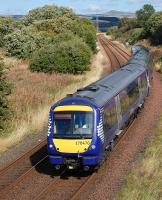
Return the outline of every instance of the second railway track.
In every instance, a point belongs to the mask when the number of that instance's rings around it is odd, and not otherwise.
[[[109,59],[112,71],[114,71],[122,67],[122,65],[126,64],[130,58],[131,56],[128,52],[112,42],[112,41],[109,40],[101,34],[100,33],[97,37],[100,44],[104,50],[106,55],[107,55],[108,60]]]

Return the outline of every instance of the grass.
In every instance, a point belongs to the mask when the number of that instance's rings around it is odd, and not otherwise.
[[[18,60],[14,58],[9,58],[4,56],[2,51],[0,53],[3,57],[7,67],[7,77],[14,86],[13,94],[9,97],[12,104],[11,108],[14,112],[14,117],[11,121],[12,131],[5,135],[5,137],[0,137],[0,152],[7,150],[10,147],[22,140],[25,135],[39,133],[39,131],[43,129],[44,126],[47,126],[48,117],[48,113],[51,105],[68,94],[68,93],[72,93],[79,88],[87,85],[99,79],[102,73],[102,70],[104,66],[103,61],[103,57],[100,52],[95,56],[92,59],[91,71],[88,72],[82,75],[62,75],[56,74],[32,73],[28,68],[28,63],[22,60]]]
[[[116,199],[117,200],[162,200],[162,115],[155,130],[155,135],[153,139],[151,141],[149,145],[141,155],[135,167],[130,173],[126,179],[125,183],[118,195]]]

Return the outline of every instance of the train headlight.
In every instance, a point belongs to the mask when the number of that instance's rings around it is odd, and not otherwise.
[[[93,145],[91,147],[93,150],[97,148],[95,147],[97,146]]]
[[[51,144],[50,143],[49,148],[53,148],[53,145]]]

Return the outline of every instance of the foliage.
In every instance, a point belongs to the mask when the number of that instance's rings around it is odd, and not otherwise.
[[[108,29],[107,34],[108,35],[114,36],[112,37],[115,39],[120,38],[122,35],[122,31],[121,33],[120,28],[119,30],[117,26],[115,26],[113,27]]]
[[[72,31],[73,33],[78,35],[79,37],[83,38],[84,42],[85,41],[94,53],[96,50],[96,29],[94,25],[87,19],[81,18],[81,19],[79,18],[75,20],[73,24]]]
[[[95,52],[96,48],[96,30],[94,26],[89,20],[83,19],[75,19],[73,20],[63,16],[58,18],[46,20],[36,21],[33,24],[37,31],[48,31],[49,33],[53,33],[54,35],[61,34],[59,33],[70,31],[82,38],[89,46],[92,50],[93,51]]]
[[[29,12],[27,16],[26,15],[24,19],[24,23],[25,25],[29,25],[31,24],[35,21],[51,19],[56,18],[62,17],[62,16],[72,19],[74,19],[76,16],[72,10],[64,7],[59,7],[55,5],[47,5],[49,6],[45,6],[40,8],[34,9],[30,11]]]
[[[131,19],[126,17],[123,17],[120,21],[120,22],[118,26],[118,27],[120,30],[120,31],[124,33],[132,29],[137,28],[139,27],[138,22],[139,21],[135,18]]]
[[[5,44],[5,48],[7,55],[31,60],[32,65],[31,69],[34,70],[39,71],[43,70],[43,72],[54,72],[55,68],[57,72],[74,73],[83,72],[83,69],[87,70],[89,61],[86,61],[88,57],[90,61],[90,57],[91,51],[96,52],[96,30],[94,25],[90,21],[86,19],[82,19],[78,17],[69,9],[61,7],[53,6],[43,6],[45,7],[35,9],[29,12],[29,14],[22,19],[16,22],[16,28],[13,33],[7,34],[4,38]],[[46,65],[47,69],[44,69],[44,66],[39,68],[38,66],[34,67],[33,60],[42,60],[42,52],[46,53],[46,49],[49,49],[56,57],[52,57],[49,59],[54,59],[51,63],[57,62],[55,67],[51,69]],[[70,60],[69,49],[72,48],[79,60],[77,64],[77,62],[72,55]],[[65,54],[65,58],[61,58],[63,57],[63,53]],[[64,62],[66,58],[69,62]],[[78,66],[73,66],[74,62]],[[63,65],[63,69],[59,68]],[[57,50],[54,51],[55,47]],[[72,65],[71,69],[69,66]],[[83,59],[81,63],[81,58]],[[65,49],[63,46],[64,43]],[[66,68],[65,63],[67,66]]]
[[[53,19],[41,20],[33,22],[33,25],[39,33],[41,31],[46,31],[51,32],[56,35],[57,34],[64,32],[67,30],[71,30],[73,25],[73,21],[72,20],[68,18],[63,16],[64,17],[55,18]]]
[[[0,131],[1,135],[5,129],[6,129],[8,125],[7,124],[8,120],[10,119],[11,113],[9,106],[9,101],[8,103],[7,97],[11,92],[11,85],[7,82],[5,77],[4,74],[4,64],[2,59],[0,59]]]
[[[123,37],[124,37],[129,44],[133,45],[134,44],[139,40],[143,38],[143,28],[137,28],[130,30],[126,33],[125,33]]]
[[[12,18],[10,17],[0,17],[0,46],[1,48],[4,44],[4,40],[3,40],[5,35],[9,34],[10,33],[14,30],[14,22]]]
[[[25,29],[19,30],[14,31],[13,33],[9,34],[4,38],[5,44],[5,48],[7,55],[11,56],[15,56],[19,58],[30,58],[32,54],[44,45],[49,43],[50,39],[51,38],[45,37],[39,33],[32,32],[30,29],[26,28]]]
[[[147,21],[152,15],[153,13],[154,15],[155,11],[154,7],[150,4],[145,4],[142,9],[138,10],[136,13],[137,19],[141,27],[143,27],[146,25],[144,24],[148,22]]]
[[[161,36],[162,30],[162,12],[158,12],[154,14],[149,18],[149,19],[146,24],[145,27],[147,33],[153,40],[153,42],[157,44],[162,43],[162,36],[161,38],[162,34]]]
[[[34,53],[33,57],[31,60],[30,64],[30,68],[32,71],[43,72],[48,72],[53,73],[51,72],[66,73],[71,73],[75,74],[77,73],[81,73],[89,69],[90,60],[91,52],[90,48],[79,38],[75,36],[74,35],[73,40],[63,41],[60,43],[53,45],[49,45],[48,47],[44,47],[39,50],[39,51]]]

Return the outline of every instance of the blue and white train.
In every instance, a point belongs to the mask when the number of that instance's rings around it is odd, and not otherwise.
[[[85,170],[98,166],[104,158],[105,152],[112,147],[112,145],[115,139],[128,124],[131,118],[135,115],[142,106],[147,96],[149,95],[151,74],[151,58],[148,49],[140,45],[137,45],[132,48],[132,57],[127,64],[115,72],[96,82],[95,82],[84,88],[79,89],[76,93],[69,95],[52,106],[50,110],[49,117],[48,140],[48,150],[50,163],[53,164],[56,169],[60,169],[63,165],[70,169],[81,167]]]

